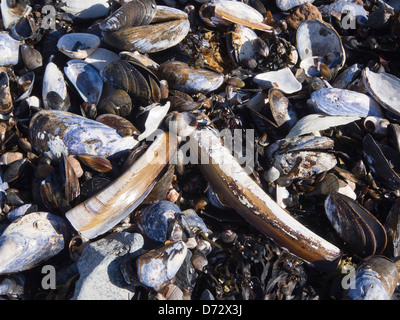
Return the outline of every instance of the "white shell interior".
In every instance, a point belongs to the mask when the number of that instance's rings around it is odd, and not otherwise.
[[[61,7],[64,12],[70,13],[81,19],[89,19],[98,18],[106,16],[109,12],[110,8],[110,0],[65,0],[65,6]]]
[[[300,91],[302,87],[301,83],[297,80],[289,68],[284,68],[277,71],[272,71],[259,74],[253,78],[253,81],[263,87],[270,88],[275,88],[280,90],[285,93],[289,94]]]
[[[302,23],[299,27],[296,34],[297,49],[301,60],[317,56],[322,57],[326,56],[337,57],[331,64],[330,68],[338,66],[341,68],[345,62],[345,54],[340,37],[334,29],[328,24],[319,20],[309,20]]]
[[[100,38],[94,34],[84,33],[70,33],[62,36],[59,40],[57,44],[58,49],[66,55],[72,59],[85,59],[90,55],[99,47],[100,43]]]
[[[400,79],[388,73],[383,72],[379,73],[372,72],[368,67],[363,70],[363,80],[369,94],[380,104],[385,108],[400,115]]]
[[[117,60],[121,60],[118,54],[110,50],[102,48],[97,48],[96,50],[85,59],[83,60],[94,66],[99,72],[110,63]]]
[[[18,63],[19,59],[19,47],[21,43],[21,42],[14,39],[8,34],[10,33],[3,31],[5,32],[0,32],[0,53],[1,51],[0,60],[0,66],[15,65]]]

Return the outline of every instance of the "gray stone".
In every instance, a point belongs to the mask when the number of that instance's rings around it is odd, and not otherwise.
[[[137,233],[115,232],[106,237],[91,243],[85,247],[82,254],[77,263],[80,276],[75,285],[75,291],[72,300],[129,300],[133,297],[136,286],[127,284],[124,280],[120,268],[121,263],[127,259],[140,255],[144,241],[142,235]]]

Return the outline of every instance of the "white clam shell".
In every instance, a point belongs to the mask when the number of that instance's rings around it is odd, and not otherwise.
[[[368,95],[354,91],[345,89],[331,88],[321,88],[311,94],[311,100],[316,110],[327,115],[338,116],[357,116],[361,117],[374,116],[382,117],[383,115],[382,111],[378,103]]]
[[[364,68],[362,75],[364,84],[369,94],[384,108],[397,114],[400,114],[400,79],[388,73],[383,72],[379,73],[372,72],[369,68]]]
[[[279,89],[285,93],[289,94],[300,91],[302,89],[302,85],[295,77],[289,68],[284,68],[277,71],[271,71],[259,74],[253,78],[253,81],[262,87]]]
[[[106,16],[109,12],[110,8],[110,0],[65,0],[65,6],[61,7],[64,12],[73,14],[76,17],[80,19],[93,19],[102,17]]]
[[[19,59],[19,47],[21,43],[21,42],[14,39],[10,36],[8,32],[0,32],[0,53],[1,51],[0,60],[0,66],[16,65],[18,63]]]
[[[335,126],[339,126],[347,124],[356,121],[360,119],[360,117],[354,116],[329,116],[318,114],[309,114],[301,119],[295,124],[286,137],[286,139],[308,134],[319,131],[328,129]]]
[[[91,54],[99,47],[100,43],[100,38],[94,34],[84,33],[70,33],[62,36],[58,41],[57,46],[59,50],[72,59],[85,59]]]
[[[120,56],[116,53],[110,50],[102,48],[97,48],[95,51],[86,58],[84,60],[92,65],[100,72],[105,67],[112,62],[118,60],[120,60]]]
[[[276,0],[276,4],[279,9],[283,11],[287,11],[293,8],[308,2],[313,4],[314,0]]]

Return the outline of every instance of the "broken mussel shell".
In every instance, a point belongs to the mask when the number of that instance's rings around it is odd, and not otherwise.
[[[379,143],[373,138],[371,134],[367,134],[362,140],[363,148],[363,153],[365,160],[366,165],[368,166],[372,173],[375,179],[378,186],[386,188],[390,190],[396,190],[400,188],[400,177],[398,173],[399,168],[398,154],[395,150],[388,146]]]
[[[388,257],[392,258],[396,257],[400,255],[400,248],[399,244],[400,234],[400,200],[396,199],[386,218],[384,225],[386,231],[387,237],[387,244],[385,252]]]
[[[283,139],[277,141],[267,147],[265,151],[265,159],[271,166],[276,168],[280,173],[281,177],[285,176],[291,180],[302,178],[309,178],[316,174],[328,171],[334,167],[337,163],[335,155],[329,152],[334,146],[334,141],[326,136],[319,137],[311,135],[307,135],[305,136]]]
[[[173,279],[181,267],[186,257],[188,250],[184,242],[182,240],[177,242],[172,242],[150,251],[140,256],[136,259],[137,277],[138,280],[141,284],[154,290],[159,291],[166,287]]]
[[[5,115],[9,114],[12,112],[14,107],[13,100],[11,95],[9,78],[7,72],[4,70],[0,70],[0,114]]]
[[[390,259],[381,255],[372,255],[361,261],[357,268],[354,282],[346,294],[346,299],[357,300],[391,300],[398,281],[398,272],[395,263]]]
[[[302,89],[302,85],[295,77],[290,69],[291,68],[284,68],[277,71],[270,71],[256,75],[253,79],[254,82],[264,88],[275,88],[280,90],[285,93],[290,94],[300,91]]]
[[[289,212],[281,207],[253,180],[232,155],[230,150],[221,143],[220,139],[210,130],[206,128],[201,130],[196,130],[190,137],[190,145],[198,151],[200,163],[200,169],[217,193],[221,195],[230,205],[236,211],[253,226],[265,235],[275,241],[295,255],[316,267],[325,270],[331,270],[336,267],[342,253],[337,247],[311,231],[304,226],[291,216]]]
[[[59,216],[45,212],[34,212],[25,215],[14,221],[4,230],[0,237],[0,274],[14,273],[30,269],[44,261],[58,254],[65,247],[68,242],[69,232],[68,225],[65,219]]]
[[[66,217],[77,231],[87,238],[91,239],[108,231],[134,210],[137,206],[141,204],[154,187],[157,181],[167,167],[170,159],[175,152],[177,147],[177,142],[174,138],[170,139],[167,133],[163,132],[158,134],[153,142],[141,156],[121,175],[113,182],[98,193],[67,212]]]
[[[361,257],[365,257],[376,254],[381,254],[386,247],[387,239],[386,231],[378,219],[356,201],[340,193],[332,193],[325,199],[325,213],[333,227],[341,238],[353,253]]]
[[[39,153],[47,156],[52,159],[60,158],[61,156],[88,154],[100,156],[107,158],[131,150],[137,146],[138,142],[133,136],[122,137],[114,128],[97,121],[93,120],[68,112],[53,110],[41,110],[32,117],[29,128],[30,141],[34,149]]]
[[[400,79],[388,73],[384,72],[376,73],[372,71],[367,67],[363,70],[362,75],[363,82],[369,94],[384,108],[398,115],[400,114],[400,106],[399,108],[400,96],[399,92],[400,90]]]
[[[321,69],[314,70],[315,69],[314,59],[315,59],[324,63],[322,65],[327,67],[325,72],[332,73],[329,78],[332,78],[344,65],[346,60],[346,56],[341,38],[335,29],[330,24],[320,20],[309,20],[302,23],[297,30],[296,35],[296,44],[301,64],[300,66],[311,76],[318,76],[325,71]],[[309,61],[311,63],[305,63],[305,61]],[[321,67],[321,63],[316,65]]]

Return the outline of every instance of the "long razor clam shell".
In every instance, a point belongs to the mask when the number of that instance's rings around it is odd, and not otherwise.
[[[217,192],[223,196],[239,214],[245,218],[249,223],[265,235],[273,240],[282,247],[287,249],[293,254],[317,268],[326,271],[331,271],[337,266],[342,254],[339,248],[312,232],[296,220],[268,196],[262,189],[245,171],[231,154],[229,150],[221,144],[221,140],[208,129],[196,130],[190,137],[191,150],[198,151],[199,165],[201,171]]]
[[[66,217],[77,231],[87,238],[92,239],[108,231],[134,210],[146,197],[150,192],[156,183],[158,178],[163,172],[177,148],[177,139],[164,132],[156,136],[155,140],[141,157],[135,162],[117,179],[107,187],[95,195],[66,213]]]

